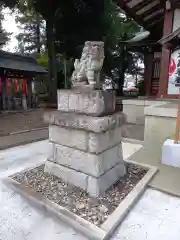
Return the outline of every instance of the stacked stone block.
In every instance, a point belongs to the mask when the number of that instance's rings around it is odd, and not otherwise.
[[[75,185],[85,190],[91,195],[96,197],[102,194],[121,177],[127,172],[123,160],[121,138],[121,127],[124,122],[124,115],[121,113],[114,113],[115,107],[115,96],[112,91],[107,92],[85,89],[75,89],[71,90],[66,90],[58,91],[58,111],[45,114],[45,121],[49,123],[49,140],[51,143],[51,154],[46,163],[45,170],[54,174],[61,178],[67,182]]]

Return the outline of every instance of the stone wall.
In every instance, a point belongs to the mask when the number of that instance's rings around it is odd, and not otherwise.
[[[145,122],[145,112],[144,114],[145,107],[151,106],[162,105],[167,103],[167,101],[156,101],[146,100],[134,99],[131,99],[127,100],[123,100],[123,111],[127,118],[127,123],[132,124],[144,124]]]
[[[175,135],[176,120],[177,114],[177,105],[171,104],[167,104],[161,106],[149,107],[145,108],[145,126],[144,139],[144,143],[148,148],[152,148],[161,147],[165,140]]]

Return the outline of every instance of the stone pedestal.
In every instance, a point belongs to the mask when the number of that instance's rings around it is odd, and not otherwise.
[[[96,197],[103,194],[109,187],[119,180],[126,173],[126,169],[123,160],[121,140],[121,127],[124,122],[124,117],[123,113],[113,113],[115,108],[115,97],[113,92],[109,92],[82,90],[64,90],[58,92],[58,111],[45,114],[45,121],[49,123],[49,139],[51,143],[52,150],[45,167],[45,170],[58,176],[64,180],[85,190],[91,195]]]

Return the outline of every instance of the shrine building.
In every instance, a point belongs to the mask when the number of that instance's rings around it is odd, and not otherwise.
[[[119,0],[118,3],[121,8],[125,11],[127,15],[131,17],[140,25],[144,27],[144,29],[150,32],[150,35],[145,39],[141,41],[134,43],[129,43],[129,47],[131,47],[138,52],[138,48],[142,50],[143,48],[144,57],[145,71],[146,95],[150,98],[160,98],[169,99],[177,98],[179,93],[179,87],[176,86],[176,83],[180,82],[180,1],[178,0]]]
[[[32,82],[35,77],[39,74],[47,74],[47,71],[42,67],[37,64],[35,58],[7,52],[4,51],[0,51],[0,111],[5,110],[16,110],[16,102],[19,101],[19,107],[22,107],[22,99],[25,99],[27,102],[27,107],[30,108],[32,107]]]

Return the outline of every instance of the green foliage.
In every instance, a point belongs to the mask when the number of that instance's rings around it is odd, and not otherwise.
[[[42,53],[36,58],[38,64],[45,68],[48,68],[48,53],[46,52]]]
[[[62,77],[58,78],[58,84],[59,88],[70,88],[71,86],[71,78],[73,70],[73,62],[74,62],[72,58],[66,59],[66,57],[62,55],[58,54],[56,60],[57,58],[57,63],[56,68],[59,76],[61,76]],[[37,60],[38,64],[46,68],[48,68],[48,54],[49,53],[45,52],[41,54],[37,57]]]
[[[41,52],[43,47],[46,42],[45,22],[44,21],[39,13],[37,13],[32,9],[28,9],[28,8],[23,10],[20,14],[16,15],[16,22],[17,22],[19,26],[20,32],[16,37],[18,41],[19,45],[24,47],[24,53],[39,53]]]
[[[14,0],[2,0],[1,2],[5,7],[9,7],[12,8],[16,6],[14,5],[16,5],[18,1]]]
[[[54,0],[46,0],[48,1],[40,0],[21,0],[21,6],[28,1],[31,7],[45,19],[47,23],[47,27],[46,30],[48,34],[48,52],[50,64],[49,72],[51,76],[49,80],[50,81],[49,86],[51,86],[51,80],[55,79],[56,71],[54,66],[56,65],[55,51],[62,58],[57,65],[58,72],[62,74],[61,78],[64,76],[66,83],[72,71],[71,63],[73,58],[79,58],[85,41],[90,40],[101,41],[105,41],[105,56],[106,56],[103,68],[104,75],[112,76],[112,70],[116,69],[119,89],[124,85],[124,74],[128,69],[131,61],[133,64],[134,55],[128,51],[124,44],[122,42],[132,38],[139,29],[139,26],[131,19],[124,15],[119,7],[111,0],[68,0],[64,1]],[[20,4],[19,0],[7,0],[11,5],[14,3]],[[39,59],[40,65],[47,64],[47,61]],[[55,39],[55,50],[53,45]],[[64,84],[67,88],[67,83]]]
[[[2,22],[4,19],[4,15],[3,10],[4,8],[2,3],[0,1],[0,48],[2,48],[9,40],[10,33],[8,33],[4,28],[3,30]]]
[[[117,82],[119,91],[118,90],[118,95],[122,95],[122,92],[124,83],[125,73],[129,71],[130,67],[133,68],[135,67],[134,60],[135,55],[128,51],[128,50],[124,44],[124,42],[132,38],[140,29],[136,22],[126,16],[117,5],[113,2],[109,0],[105,0],[105,8],[104,17],[103,21],[106,22],[107,26],[110,25],[107,28],[107,32],[105,40],[105,54],[106,56],[104,64],[104,72],[114,78],[114,75]]]
[[[75,57],[75,58],[79,57],[83,46],[85,41],[90,40],[103,40],[103,38],[106,34],[102,20],[103,15],[104,11],[104,7],[103,4],[104,0],[93,0],[89,1],[85,0],[70,0],[72,1],[67,1],[62,4],[61,5],[58,11],[57,16],[55,20],[56,38],[56,45],[58,53],[64,54],[68,57]]]
[[[71,58],[67,59],[66,56],[60,55],[58,55],[57,58],[57,70],[60,76],[61,76],[59,80],[58,78],[58,88],[63,88],[67,89],[71,87],[72,81],[71,83],[71,78],[73,70],[73,59]]]

